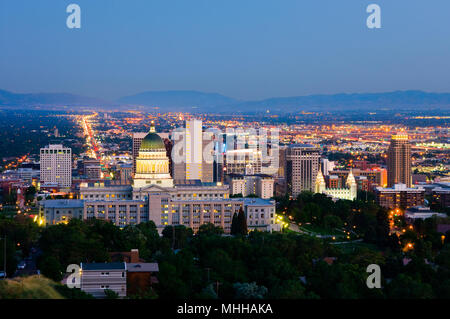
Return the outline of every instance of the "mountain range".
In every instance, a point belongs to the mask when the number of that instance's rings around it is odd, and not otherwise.
[[[148,91],[120,98],[116,101],[107,101],[95,98],[66,93],[31,93],[23,94],[0,90],[0,107],[31,108],[41,107],[39,108],[80,107],[96,107],[100,108],[111,107],[115,109],[133,109],[169,111],[229,113],[244,112],[260,112],[269,110],[273,113],[293,113],[303,111],[337,111],[366,110],[366,111],[383,109],[398,110],[418,110],[431,109],[450,110],[450,93],[434,93],[415,90],[377,93],[366,93],[295,96],[291,97],[276,97],[262,100],[248,101],[234,99],[220,94],[195,91]]]

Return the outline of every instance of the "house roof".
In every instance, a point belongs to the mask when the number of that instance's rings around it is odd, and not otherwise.
[[[113,262],[109,263],[81,263],[81,269],[85,271],[94,270],[94,271],[99,270],[126,270],[126,263],[122,262]]]
[[[159,270],[159,268],[158,263],[127,263],[127,271],[130,272],[158,272]]]

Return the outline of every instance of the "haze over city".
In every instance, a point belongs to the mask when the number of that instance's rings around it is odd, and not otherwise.
[[[366,26],[366,7],[371,2],[358,0],[346,1],[306,1],[286,0],[281,4],[273,0],[227,1],[154,1],[138,0],[127,2],[116,0],[77,1],[81,8],[81,29],[69,29],[65,26],[69,1],[40,0],[36,1],[2,1],[0,5],[0,89],[21,93],[64,92],[111,100],[145,91],[194,90],[222,94],[236,99],[255,100],[276,97],[316,94],[381,92],[401,90],[422,90],[430,92],[450,92],[449,82],[450,66],[448,59],[450,43],[445,41],[450,24],[447,13],[450,9],[448,1],[436,0],[426,4],[420,0],[376,1],[382,9],[382,28],[370,30]]]

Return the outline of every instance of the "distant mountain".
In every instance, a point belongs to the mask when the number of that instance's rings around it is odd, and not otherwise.
[[[396,92],[378,93],[364,93],[346,94],[324,95],[316,95],[289,97],[272,98],[259,101],[250,101],[241,103],[239,107],[241,109],[256,111],[270,109],[271,111],[290,112],[303,111],[311,111],[364,110],[378,110],[382,109],[399,110],[420,110],[424,108],[429,108],[450,109],[450,93],[429,93],[421,91],[394,91]]]
[[[163,108],[167,110],[194,111],[218,111],[217,107],[235,105],[240,102],[236,100],[216,93],[208,93],[196,91],[148,91],[134,95],[123,97],[117,101],[121,104],[125,104],[137,106],[144,106],[158,108]]]
[[[290,97],[276,97],[262,100],[250,101],[237,100],[220,94],[195,91],[149,91],[123,97],[115,102],[105,101],[100,99],[65,93],[47,93],[25,94],[14,93],[0,89],[0,106],[27,107],[52,107],[56,108],[65,106],[110,107],[125,109],[134,109],[170,111],[234,113],[251,113],[269,110],[273,113],[294,113],[302,111],[356,111],[361,110],[365,111],[387,109],[396,111],[405,110],[416,110],[416,111],[433,109],[450,110],[450,93],[432,93],[420,91],[399,91],[380,93],[366,93],[298,96]]]
[[[25,94],[9,92],[10,91],[0,90],[0,106],[34,107],[47,106],[101,106],[110,103],[100,99],[82,96],[66,93],[29,93]]]

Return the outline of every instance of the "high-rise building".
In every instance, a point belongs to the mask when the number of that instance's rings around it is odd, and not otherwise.
[[[90,179],[97,179],[101,178],[101,169],[100,160],[94,159],[86,159],[84,160],[83,161],[83,175]]]
[[[202,180],[203,174],[202,176],[203,149],[202,120],[193,119],[193,120],[186,121],[185,141],[186,141],[185,147],[186,161],[186,180],[194,179],[195,180]]]
[[[408,139],[408,135],[403,133],[399,133],[391,137],[391,141],[388,150],[387,166],[388,174],[388,187],[391,187],[396,184],[404,184],[408,187],[411,187],[411,146]]]
[[[321,161],[321,168],[324,176],[328,176],[330,171],[334,170],[335,166],[335,162],[334,161],[330,161],[326,158],[322,158]]]
[[[303,191],[314,191],[315,183],[319,169],[320,153],[320,149],[312,145],[306,144],[293,144],[288,147],[286,154],[286,180],[287,190],[290,195],[295,197]]]
[[[255,148],[251,148],[247,149],[237,149],[227,150],[225,158],[226,166],[226,174],[235,174],[250,175],[261,174],[262,164],[262,152]]]
[[[132,165],[130,164],[122,164],[118,165],[119,170],[120,182],[121,185],[127,185],[131,183],[132,173]]]
[[[175,147],[176,143],[183,143],[183,154],[179,154],[183,158],[176,160],[173,159],[173,176],[175,180],[199,180],[203,182],[213,182],[214,178],[213,161],[213,148],[211,148],[211,157],[207,159],[204,155],[204,151],[212,140],[210,134],[204,133],[202,130],[202,120],[193,119],[193,120],[186,121],[186,127],[183,131],[182,138],[173,141]]]
[[[60,187],[70,187],[72,182],[72,157],[71,148],[67,148],[60,144],[52,144],[40,149],[40,184],[56,184]]]
[[[139,151],[140,146],[142,141],[148,133],[149,132],[134,132],[132,135],[132,147],[133,167],[133,173],[135,173],[136,169],[136,158],[138,157]]]

